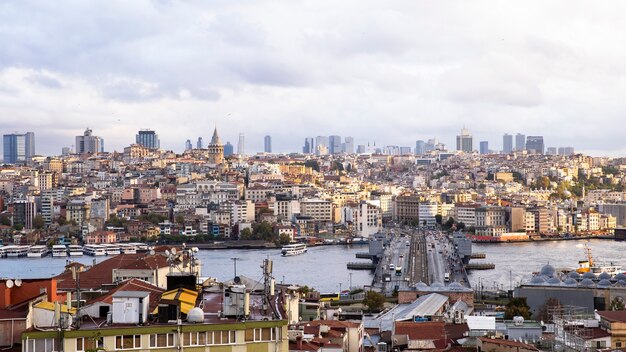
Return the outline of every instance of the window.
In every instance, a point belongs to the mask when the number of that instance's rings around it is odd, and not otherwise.
[[[207,333],[205,332],[190,332],[188,333],[184,333],[182,334],[183,340],[183,346],[203,346],[207,344]]]
[[[175,343],[175,335],[172,333],[169,333],[165,334],[154,334],[150,335],[150,347],[152,348],[167,347],[174,347]]]
[[[208,340],[207,344],[223,345],[224,344],[232,344],[236,343],[235,335],[235,331],[213,331],[212,333],[212,341]],[[210,337],[211,335],[209,335],[209,339]],[[211,334],[211,332],[208,333]]]
[[[84,351],[99,348],[103,348],[103,339],[100,337],[89,338],[85,337],[80,337],[76,339],[76,351]]]
[[[245,339],[247,342],[252,341],[271,341],[276,340],[276,336],[274,328],[256,328],[252,329],[247,329],[245,332]]]
[[[116,350],[131,349],[137,349],[141,348],[141,340],[140,335],[125,335],[121,336],[116,336],[116,343],[115,348]]]
[[[55,352],[56,350],[54,347],[54,338],[44,338],[42,339],[26,339],[26,345],[25,352]]]

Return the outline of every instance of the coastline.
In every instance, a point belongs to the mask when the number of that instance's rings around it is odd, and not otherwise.
[[[495,244],[518,243],[538,242],[567,241],[586,240],[597,239],[601,240],[605,240],[620,241],[612,235],[595,235],[593,236],[572,236],[564,237],[560,236],[550,237],[530,238],[526,239],[518,239],[496,240],[491,241],[481,240],[472,240],[472,243],[489,244]]]

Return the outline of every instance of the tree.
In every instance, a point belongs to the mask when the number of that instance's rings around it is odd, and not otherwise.
[[[316,160],[306,160],[304,164],[306,167],[310,167],[315,171],[319,172],[320,171],[320,167],[318,161]]]
[[[241,231],[240,235],[240,239],[243,240],[251,240],[253,236],[252,232],[250,228],[245,228]]]
[[[22,231],[24,227],[22,224],[16,224],[12,227],[17,231]]]
[[[442,215],[440,214],[436,214],[435,216],[435,220],[438,225],[442,225]]]
[[[610,304],[610,310],[613,311],[621,311],[625,310],[625,306],[623,298],[618,296],[613,299]]]
[[[175,219],[176,223],[181,224],[181,225],[184,224],[185,220],[184,216],[181,214],[177,215],[176,215]]]
[[[33,218],[33,228],[36,229],[40,230],[44,228],[45,224],[45,222],[42,216],[40,215],[38,215]]]
[[[291,239],[291,238],[288,234],[282,233],[279,238],[279,242],[281,245],[285,245],[290,243]]]
[[[530,308],[527,303],[526,297],[518,297],[512,299],[505,307],[505,315],[504,319],[512,320],[514,316],[521,316],[526,319],[530,319],[531,315]]]
[[[66,225],[67,223],[67,222],[66,218],[61,216],[56,219],[57,224],[60,226]]]
[[[11,224],[11,219],[7,216],[1,216],[0,219],[0,224],[6,226],[10,226]]]
[[[377,312],[383,309],[385,301],[385,297],[383,294],[373,291],[369,291],[365,294],[365,298],[362,300],[363,305],[367,306],[370,312]]]
[[[267,222],[265,221],[257,225],[253,226],[253,234],[256,239],[259,239],[270,242],[275,242],[276,240],[276,236],[274,232],[273,231],[272,226]]]

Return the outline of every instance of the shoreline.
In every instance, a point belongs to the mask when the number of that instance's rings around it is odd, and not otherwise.
[[[518,243],[541,242],[573,241],[580,240],[589,240],[593,239],[604,240],[620,241],[612,235],[602,235],[600,236],[582,236],[560,237],[544,237],[536,239],[532,239],[508,240],[480,241],[482,240],[472,240],[472,243],[483,244],[497,244]]]

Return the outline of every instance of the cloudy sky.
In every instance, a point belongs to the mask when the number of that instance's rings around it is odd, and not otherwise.
[[[354,136],[356,144],[415,146],[415,140],[436,137],[453,148],[454,137],[465,124],[476,140],[489,140],[491,149],[501,150],[503,132],[545,135],[546,146],[571,146],[594,155],[626,156],[624,124],[626,117],[626,1],[581,2],[577,1],[323,1],[232,1],[13,1],[0,2],[0,132],[35,131],[38,153],[57,154],[88,126],[105,139],[107,151],[119,150],[133,142],[137,129],[152,128],[160,135],[162,147],[182,152],[185,140],[209,139],[216,124],[224,141],[236,144],[238,133],[245,133],[247,153],[261,151],[264,135],[271,134],[275,151],[299,151],[306,136],[338,134]]]

